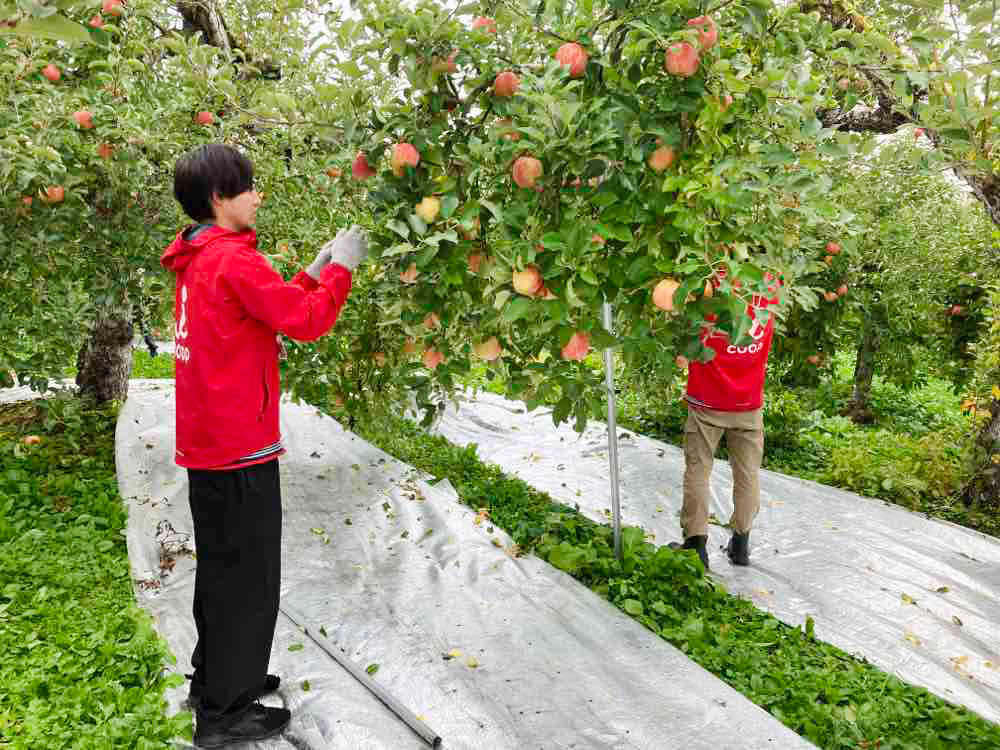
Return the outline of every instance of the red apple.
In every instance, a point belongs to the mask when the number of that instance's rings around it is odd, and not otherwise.
[[[677,355],[675,358],[675,364],[678,368],[683,369],[687,369],[689,365],[689,361],[685,356],[681,355]]]
[[[850,80],[846,78],[841,78],[837,83],[838,88],[844,91],[848,90],[850,87]]]
[[[118,17],[122,15],[123,9],[121,0],[104,0],[102,4],[102,10],[110,15]]]
[[[73,113],[73,118],[82,129],[90,129],[94,127],[94,124],[92,118],[92,114],[86,110],[78,110]]]
[[[554,300],[559,298],[543,284],[541,288],[536,292],[534,296],[543,300]]]
[[[706,313],[704,317],[707,322],[711,323],[715,323],[718,319],[717,314],[713,313]]]
[[[61,76],[61,70],[54,64],[50,63],[41,69],[41,74],[52,83],[57,82]]]
[[[689,42],[676,42],[669,47],[666,53],[664,67],[670,74],[682,77],[690,77],[698,70],[700,59],[698,53]]]
[[[948,314],[952,316],[958,316],[962,315],[965,311],[965,307],[961,305],[955,304],[949,310]]]
[[[673,148],[665,145],[661,145],[652,152],[647,161],[649,167],[658,173],[663,171],[670,167],[674,162],[676,158],[676,154]]]
[[[468,256],[468,268],[471,273],[478,274],[484,260],[484,256],[479,253],[473,253]]]
[[[103,24],[103,18],[99,15],[95,15],[89,20],[88,24],[91,28],[98,29],[102,28]]]
[[[674,309],[673,297],[680,285],[678,281],[672,278],[666,278],[658,282],[653,291],[652,296],[653,304],[658,308],[665,311],[670,311]]]
[[[410,355],[415,354],[418,350],[417,345],[413,338],[408,338],[404,344],[402,351],[405,355]]]
[[[543,280],[539,270],[535,265],[528,265],[521,271],[514,270],[512,273],[512,281],[514,289],[520,294],[528,296],[534,296],[543,286]]]
[[[528,156],[522,156],[515,160],[512,169],[512,178],[517,185],[522,188],[534,188],[536,184],[536,180],[543,174],[543,168],[542,164],[538,159]]]
[[[214,123],[215,118],[212,112],[208,111],[200,111],[196,114],[195,119],[196,123],[203,125],[210,125]]]
[[[821,358],[818,354],[814,354],[807,357],[807,361],[812,365],[817,366],[820,364]]]
[[[334,167],[330,167],[325,170],[327,175],[331,178],[335,179],[341,177],[342,173],[341,169]]]
[[[35,446],[39,445],[42,441],[40,436],[36,435],[28,435],[22,438],[22,443],[27,446]]]
[[[690,27],[698,29],[698,35],[700,48],[703,52],[716,44],[718,37],[718,30],[713,20],[708,15],[703,15],[689,20],[686,24]]]
[[[501,347],[496,335],[473,346],[473,353],[475,357],[487,361],[492,361],[497,359],[501,353]]]
[[[40,191],[40,198],[44,203],[51,204],[55,204],[63,202],[65,195],[65,189],[61,186],[49,186],[44,189],[44,191]]]
[[[440,317],[434,312],[432,312],[427,315],[423,321],[423,325],[427,328],[432,330],[440,327]]]
[[[832,263],[834,259],[833,255],[826,255],[824,258],[824,264],[825,262],[828,266],[832,265]]]
[[[416,148],[410,143],[402,142],[394,145],[391,153],[390,162],[393,173],[398,177],[402,177],[407,166],[415,168],[420,160],[420,155]]]
[[[422,359],[424,366],[431,370],[435,370],[445,359],[443,355],[434,348],[427,348],[424,353]]]
[[[732,95],[727,93],[722,96],[720,100],[720,109],[724,112],[728,110],[731,106],[734,101]]]
[[[585,49],[580,45],[574,42],[569,42],[560,46],[555,54],[555,58],[561,66],[569,68],[569,73],[570,77],[577,77],[582,76],[586,68],[589,56]]]
[[[22,205],[29,209],[33,203],[33,197],[25,195],[21,199]]]
[[[97,153],[99,157],[106,160],[110,160],[112,158],[114,151],[114,147],[111,143],[103,142],[97,146]]]
[[[561,351],[562,358],[568,360],[583,361],[586,357],[590,349],[589,334],[577,330],[572,336],[568,342]]]
[[[601,246],[606,246],[606,239],[599,234],[593,234],[591,240],[592,244],[595,244]]]
[[[918,127],[914,131],[914,138],[918,138],[924,135],[925,131],[923,128]]]
[[[827,302],[832,302],[837,300],[838,296],[836,292],[832,291],[827,291],[823,293],[823,295]]]
[[[471,27],[473,30],[482,29],[488,33],[496,33],[497,29],[496,23],[494,19],[487,17],[478,17],[473,20]]]
[[[848,292],[848,286],[846,283],[840,285],[837,289],[837,293],[838,297],[844,297]]]
[[[408,268],[403,272],[401,272],[399,277],[401,282],[405,284],[411,284],[415,283],[419,275],[419,272],[416,267],[415,262],[412,262]]]
[[[373,176],[377,173],[369,164],[364,153],[359,151],[356,155],[352,163],[352,177],[356,180],[364,180]]]
[[[838,243],[832,241],[825,244],[825,248],[826,252],[830,255],[836,255],[840,253],[842,248]]]
[[[499,97],[512,97],[518,88],[520,83],[519,77],[513,71],[503,71],[496,76],[494,83],[494,94]]]

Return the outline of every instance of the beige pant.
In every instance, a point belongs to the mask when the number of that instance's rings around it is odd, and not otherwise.
[[[684,440],[685,464],[681,526],[685,537],[707,535],[710,500],[709,480],[715,453],[722,435],[726,435],[733,477],[733,497],[734,511],[729,523],[733,531],[743,533],[750,530],[759,509],[759,475],[764,449],[764,437],[762,413],[760,409],[748,412],[729,412],[695,408],[689,405]]]

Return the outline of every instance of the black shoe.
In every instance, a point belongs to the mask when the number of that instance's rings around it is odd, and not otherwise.
[[[234,744],[267,739],[280,733],[289,725],[291,714],[288,709],[262,706],[258,703],[253,703],[235,719],[225,717],[215,720],[206,720],[199,718],[196,722],[196,730],[194,734],[194,745],[198,748],[219,748]]]
[[[248,700],[253,701],[277,691],[280,685],[280,678],[275,675],[268,674],[262,684],[256,688],[250,691],[247,695]],[[186,675],[192,682],[189,690],[188,705],[192,710],[196,710],[200,701],[202,685],[193,681],[193,675]]]
[[[734,532],[727,547],[727,554],[732,564],[742,566],[749,566],[749,532],[741,533]]]
[[[671,549],[684,549],[695,550],[706,571],[710,569],[706,547],[708,536],[692,536],[686,538],[683,544],[679,544],[675,542],[668,545]]]

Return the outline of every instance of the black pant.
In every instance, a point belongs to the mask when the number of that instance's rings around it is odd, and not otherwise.
[[[239,716],[251,703],[248,693],[265,681],[277,616],[280,593],[282,519],[278,459],[236,470],[188,470],[190,503],[194,524],[197,561],[193,614],[199,638],[192,657],[193,681],[200,690],[199,718],[210,720]]]

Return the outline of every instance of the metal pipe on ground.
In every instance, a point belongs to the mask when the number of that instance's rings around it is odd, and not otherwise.
[[[419,719],[405,706],[370,677],[367,672],[327,643],[325,638],[317,637],[318,629],[311,625],[300,612],[290,605],[282,603],[279,610],[292,621],[307,636],[345,669],[419,736],[433,748],[438,749],[443,741],[440,736]]]

